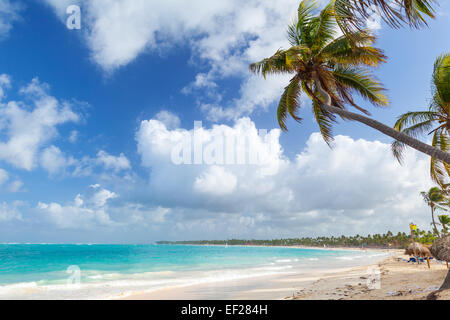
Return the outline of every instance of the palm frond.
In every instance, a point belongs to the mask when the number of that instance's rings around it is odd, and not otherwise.
[[[313,50],[318,51],[334,38],[336,31],[335,29],[336,25],[336,21],[334,16],[333,7],[333,2],[330,2],[320,13],[319,15],[311,19],[310,23],[311,29],[311,35],[314,40],[314,44],[312,46]]]
[[[360,47],[348,48],[347,50],[343,50],[339,52],[334,52],[332,56],[330,56],[330,60],[338,64],[345,66],[353,65],[354,66],[359,66],[364,65],[372,67],[377,67],[381,63],[387,62],[387,58],[384,54],[382,50],[374,47],[366,46],[368,47]]]
[[[446,53],[438,57],[434,65],[433,76],[433,92],[434,94],[433,99],[433,103],[440,109],[444,109],[445,112],[449,113],[450,110],[448,110],[450,101],[450,53]]]
[[[301,122],[301,118],[297,116],[298,109],[300,108],[300,95],[301,91],[300,84],[300,80],[298,77],[294,77],[291,81],[289,85],[286,89],[287,93],[286,100],[286,106],[288,111],[292,118],[298,122]]]
[[[286,64],[286,50],[278,50],[272,57],[268,58],[256,63],[250,64],[250,70],[254,73],[263,75],[265,80],[268,74],[275,74],[292,73],[296,71],[290,66]]]
[[[287,38],[289,42],[292,46],[296,46],[301,44],[301,34],[298,29],[297,26],[298,22],[296,21],[294,21],[294,22],[289,25],[288,24],[287,34]]]
[[[418,111],[416,112],[408,112],[400,116],[395,123],[394,128],[402,133],[406,128],[413,126],[424,124],[423,130],[419,133],[421,134],[424,133],[431,128],[426,125],[436,120],[436,116],[435,112],[429,111]]]
[[[287,109],[287,94],[288,88],[286,87],[281,97],[277,110],[277,120],[281,130],[286,132],[288,130],[287,127],[286,122],[288,113]]]
[[[366,46],[374,44],[377,38],[367,30],[359,30],[354,32],[353,32],[351,36],[351,40],[345,35],[343,35],[334,39],[323,48],[322,51],[329,52],[339,51],[350,47],[353,45]]]
[[[396,130],[404,133],[415,138],[416,138],[423,134],[427,133],[433,128],[435,117],[435,113],[428,111],[422,111],[420,112],[409,112],[402,115],[398,118],[394,126]],[[403,155],[406,145],[396,140],[391,147],[394,156],[401,164],[403,161]]]
[[[280,127],[283,131],[287,131],[286,121],[289,113],[295,121],[301,122],[301,118],[297,116],[297,112],[300,107],[300,100],[301,86],[298,77],[295,77],[290,81],[289,85],[285,88],[279,103],[277,111],[277,119]]]
[[[434,158],[431,158],[430,175],[431,173],[432,180],[439,184],[442,188],[446,185],[450,176],[450,166],[445,163]],[[450,150],[450,139],[442,128],[438,128],[434,133],[432,142],[432,146],[441,149],[442,151],[449,152]]]
[[[435,18],[433,6],[435,0],[335,0],[335,13],[338,24],[344,33],[351,37],[351,33],[356,30],[360,30],[364,28],[367,20],[373,15],[378,15],[389,25],[394,28],[398,28],[407,23],[411,27],[419,28],[427,25],[427,18]]]
[[[339,83],[337,83],[336,88],[336,90],[341,98],[344,102],[344,103],[348,103],[361,112],[369,116],[371,116],[370,112],[356,104],[352,96],[351,91],[348,87],[344,86]]]
[[[399,130],[402,126],[396,124],[394,128],[412,137],[416,138],[423,134],[432,129],[434,120],[429,120],[423,122],[417,123],[409,127]],[[396,140],[391,146],[393,154],[398,161],[402,164],[403,157],[403,153],[406,147],[406,145]]]
[[[315,10],[316,10],[318,6],[316,0],[303,0],[299,5],[297,19],[297,31],[300,35],[301,43],[310,45],[311,47],[312,42],[311,25],[310,23],[314,16],[313,14]]]
[[[376,39],[376,37],[365,31],[357,31],[352,34],[352,39],[345,35],[335,39],[326,45],[320,52],[320,56],[329,60],[332,62],[345,65],[352,65],[356,66],[360,65],[364,65],[376,67],[379,63],[386,62],[386,57],[381,49],[376,48],[372,46]]]
[[[325,113],[323,109],[321,107],[321,103],[316,99],[314,100],[313,101],[313,113],[315,117],[316,121],[319,126],[320,131],[323,138],[326,143],[331,147],[331,143],[332,143],[334,139],[333,137],[332,128],[333,122],[335,122],[335,118],[334,115],[329,114]]]
[[[406,146],[405,144],[397,140],[392,143],[391,148],[392,152],[394,156],[400,164],[403,164],[403,157]]]
[[[384,93],[385,90],[378,81],[375,80],[367,70],[361,68],[341,67],[336,67],[332,72],[333,76],[335,77],[336,81],[342,85],[357,91],[361,96],[371,102],[372,104],[380,106],[385,106],[389,103],[387,98]]]
[[[406,18],[410,26],[417,28],[427,24],[426,16],[427,17],[435,18],[433,4],[436,1],[430,0],[402,0],[403,8]]]

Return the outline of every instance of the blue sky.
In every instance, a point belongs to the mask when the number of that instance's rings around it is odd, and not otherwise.
[[[248,63],[265,57],[287,44],[284,35],[286,25],[294,15],[298,0],[273,1],[253,0],[243,5],[238,1],[190,1],[173,0],[162,4],[156,1],[14,1],[0,0],[0,86],[4,94],[0,97],[0,242],[148,242],[163,239],[229,238],[233,237],[258,238],[383,232],[387,230],[405,231],[410,220],[428,228],[428,212],[418,193],[431,185],[427,158],[410,150],[404,167],[397,164],[389,152],[391,139],[357,123],[341,123],[335,126],[335,148],[331,150],[321,141],[305,98],[302,125],[289,121],[289,133],[279,133],[275,116],[276,105],[287,78],[275,77],[265,81],[248,73]],[[388,90],[391,106],[385,110],[370,108],[374,118],[391,126],[402,112],[424,109],[430,96],[430,78],[435,58],[449,49],[450,4],[441,1],[438,18],[424,30],[393,30],[381,24],[375,30],[379,37],[377,45],[386,51],[389,61],[375,72]],[[277,164],[277,170],[267,175],[254,165],[174,165],[169,154],[176,143],[193,129],[195,121],[203,121],[205,133],[212,141],[223,132],[247,133],[260,150],[267,151]],[[66,9],[71,3],[81,6],[82,30],[68,30]],[[254,135],[257,129],[267,129],[274,148],[270,150],[268,142]]]

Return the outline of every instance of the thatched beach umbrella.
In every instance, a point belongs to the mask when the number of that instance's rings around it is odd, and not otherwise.
[[[430,269],[429,257],[433,256],[428,247],[422,244],[417,242],[413,242],[406,248],[405,253],[406,255],[410,255],[411,256],[425,258],[427,259],[428,266]]]
[[[414,242],[409,245],[405,251],[405,254],[412,256],[418,257],[427,258],[432,256],[432,254],[428,248],[424,245],[420,243],[416,242]]]
[[[447,266],[450,259],[450,235],[448,235],[435,241],[431,248],[432,253],[436,259],[442,260],[447,262]],[[445,280],[440,289],[441,290],[443,290],[450,289],[450,269]]]
[[[406,249],[405,248],[405,253],[404,253],[405,255],[414,256],[414,250],[416,247],[416,243],[410,243]]]

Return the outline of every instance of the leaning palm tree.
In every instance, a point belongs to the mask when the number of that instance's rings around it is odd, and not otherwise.
[[[433,97],[428,110],[424,111],[408,112],[399,117],[394,127],[395,129],[404,133],[412,137],[418,137],[425,134],[432,135],[432,146],[436,147],[446,152],[450,152],[450,54],[448,53],[437,58],[434,67],[432,86]],[[432,179],[445,189],[450,175],[450,166],[446,163],[438,159],[432,157],[431,162],[430,171]],[[397,141],[392,144],[393,153],[401,163],[405,146],[402,142]]]
[[[286,120],[289,115],[297,121],[302,121],[297,113],[300,107],[300,96],[303,91],[312,101],[312,109],[323,137],[328,144],[333,140],[332,127],[337,115],[344,119],[356,121],[367,125],[395,139],[424,153],[450,164],[450,154],[422,142],[368,117],[369,112],[356,104],[351,93],[356,92],[373,104],[379,106],[386,106],[388,102],[381,84],[373,78],[370,69],[385,61],[386,58],[381,50],[373,47],[375,37],[364,30],[357,30],[351,31],[351,36],[336,36],[336,28],[337,24],[334,13],[334,0],[317,15],[313,15],[316,8],[315,0],[303,0],[300,4],[297,18],[288,28],[288,39],[292,47],[286,50],[279,49],[273,56],[251,65],[250,70],[265,77],[270,74],[289,74],[293,76],[281,97],[278,107],[277,116],[280,127],[286,132]],[[366,115],[366,116],[346,110],[345,105],[351,105]]]
[[[425,192],[421,192],[421,194],[424,200],[431,209],[432,223],[433,224],[435,233],[440,237],[440,234],[436,226],[436,224],[434,214],[436,209],[441,209],[445,210],[443,206],[446,201],[448,201],[448,200],[445,194],[440,188],[436,187],[432,187],[429,191]]]
[[[343,32],[349,35],[352,30],[360,30],[364,28],[368,19],[375,14],[379,16],[389,25],[395,28],[402,26],[405,23],[412,27],[418,28],[427,24],[427,17],[435,18],[433,5],[437,1],[431,0],[335,0],[335,11],[338,23]]]

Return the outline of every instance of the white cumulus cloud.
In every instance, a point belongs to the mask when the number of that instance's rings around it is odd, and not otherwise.
[[[122,152],[118,157],[116,156],[111,155],[106,152],[102,150],[98,152],[96,160],[97,163],[105,168],[105,169],[114,171],[115,172],[131,169],[131,165],[129,161]]]
[[[199,177],[197,177],[194,183],[194,189],[202,193],[216,195],[220,195],[229,194],[235,191],[237,184],[237,180],[236,176],[226,170],[225,168],[216,166],[211,166],[207,171],[202,173]]]
[[[74,112],[70,104],[59,101],[54,97],[48,94],[49,86],[35,78],[30,84],[20,90],[24,97],[24,101],[11,101],[0,104],[0,133],[2,133],[0,140],[0,160],[4,160],[18,168],[30,171],[36,167],[38,158],[38,154],[44,145],[53,139],[58,135],[57,127],[68,122],[77,122],[80,116]],[[27,104],[30,100],[31,105]]]
[[[141,188],[142,197],[152,205],[173,208],[171,225],[166,228],[195,234],[195,228],[206,228],[214,235],[225,237],[232,235],[269,237],[282,235],[297,236],[304,234],[310,235],[367,233],[382,232],[388,230],[404,230],[411,220],[424,228],[428,227],[429,218],[428,211],[419,193],[432,185],[428,173],[429,159],[413,151],[408,151],[406,165],[400,166],[391,154],[390,145],[378,141],[356,140],[346,136],[337,136],[331,150],[317,132],[311,135],[304,150],[291,160],[285,157],[280,146],[266,149],[278,163],[278,169],[267,175],[260,167],[249,164],[240,165],[234,164],[173,164],[172,151],[193,132],[181,128],[169,130],[157,119],[142,122],[136,137],[143,165],[151,169],[148,186]],[[215,130],[243,135],[257,130],[249,119],[241,119],[232,127],[221,125],[202,129],[205,141],[210,144],[221,135],[213,134]],[[237,220],[243,222],[238,235],[235,226]],[[264,143],[255,133],[253,142]],[[275,144],[279,143],[279,133],[274,134]]]
[[[64,229],[94,229],[97,227],[110,227],[115,225],[115,221],[112,221],[108,213],[108,200],[116,198],[116,194],[108,190],[100,188],[96,190],[87,196],[77,195],[72,202],[66,205],[54,202],[49,204],[40,202],[37,207],[49,220],[59,228]]]

